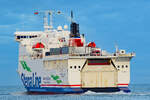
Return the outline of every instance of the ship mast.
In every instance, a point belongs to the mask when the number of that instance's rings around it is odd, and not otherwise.
[[[51,11],[49,12],[50,20],[50,28],[53,28],[52,18],[53,16],[52,17],[53,12]]]
[[[71,11],[71,23],[73,23],[73,11]]]
[[[61,14],[61,12],[60,11],[56,12],[52,10],[47,10],[45,11],[39,11],[34,13],[35,14],[39,14],[39,13],[40,12],[40,14],[42,14],[43,15],[44,23],[44,30],[46,31],[54,29],[53,28],[53,19],[52,21],[53,17],[53,14]],[[49,24],[48,22],[49,19]]]
[[[45,31],[50,30],[54,29],[53,28],[52,18],[53,16],[53,11],[52,10],[48,10],[44,12],[44,29]],[[48,25],[48,20],[49,19],[49,20],[50,21]],[[48,18],[48,17],[49,17],[49,18]]]
[[[48,29],[48,14],[49,13],[45,12],[44,19],[44,30],[47,31]]]

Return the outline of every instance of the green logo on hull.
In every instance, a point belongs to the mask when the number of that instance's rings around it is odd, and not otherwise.
[[[54,76],[55,75],[51,75],[52,79],[56,81],[59,85],[61,83],[63,82],[60,80],[58,75]]]
[[[20,61],[21,64],[24,70],[27,70],[28,72],[32,72],[30,68],[31,67],[28,67],[27,63],[24,61]]]

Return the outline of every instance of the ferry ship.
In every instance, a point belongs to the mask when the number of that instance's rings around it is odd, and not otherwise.
[[[131,58],[135,56],[135,53],[126,53],[126,50],[116,48],[115,52],[111,53],[107,52],[107,51],[97,47],[94,41],[86,43],[84,34],[80,34],[79,29],[79,24],[73,20],[73,12],[71,12],[71,17],[70,26],[69,30],[67,25],[59,26],[56,28],[53,27],[52,19],[54,14],[56,15],[63,14],[59,11],[48,10],[43,12],[35,12],[35,14],[42,14],[44,21],[44,31],[15,31],[15,39],[19,44],[19,53],[18,68],[17,72],[18,72],[24,86],[29,93],[39,93],[60,94],[79,93],[83,93],[88,91],[99,92],[115,92],[119,91],[130,92],[130,90],[128,87],[130,83],[130,62]]]

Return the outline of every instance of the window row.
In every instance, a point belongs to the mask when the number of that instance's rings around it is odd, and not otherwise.
[[[128,65],[124,65],[120,66],[118,64],[117,68],[128,68]]]
[[[32,36],[17,36],[17,39],[24,38],[34,38],[38,36],[36,35]]]
[[[78,66],[70,66],[70,69],[72,69],[75,68],[73,69],[80,68],[82,67]]]

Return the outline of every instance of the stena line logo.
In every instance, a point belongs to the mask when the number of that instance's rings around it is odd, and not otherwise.
[[[24,61],[20,61],[21,64],[24,70],[29,71],[27,72],[32,72],[30,68],[31,67],[28,67],[27,63]]]
[[[25,87],[33,87],[37,88],[40,87],[41,81],[41,77],[39,76],[37,76],[36,72],[31,74],[33,75],[31,76],[26,76],[23,72],[21,75],[21,79]]]

